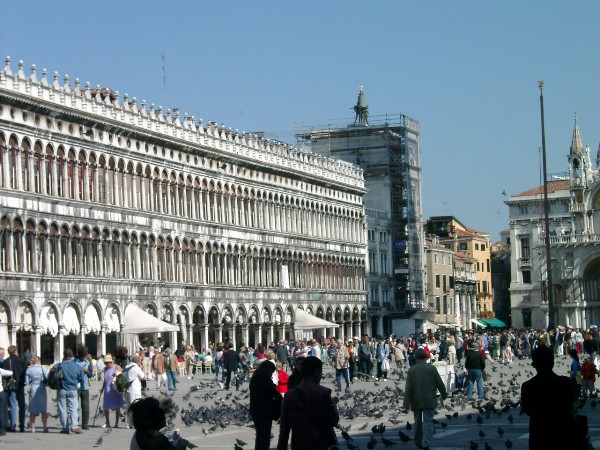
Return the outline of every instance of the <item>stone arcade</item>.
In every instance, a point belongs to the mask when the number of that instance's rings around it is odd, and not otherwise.
[[[293,335],[294,313],[297,307],[340,325],[338,336],[356,335],[366,331],[365,276],[366,234],[362,197],[365,191],[362,170],[352,164],[300,151],[280,142],[276,142],[180,114],[177,110],[165,111],[109,89],[60,78],[56,71],[51,79],[33,65],[27,77],[22,61],[14,74],[8,57],[0,81],[0,347],[12,343],[42,356],[45,363],[59,359],[63,349],[85,343],[93,355],[113,351],[120,342],[125,308],[131,301],[156,317],[179,326],[180,331],[164,338],[173,346],[183,339],[203,349],[210,342],[268,342]]]

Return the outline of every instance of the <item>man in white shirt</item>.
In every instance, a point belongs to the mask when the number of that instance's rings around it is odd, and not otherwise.
[[[123,370],[126,372],[127,380],[127,390],[124,394],[124,402],[125,400],[127,414],[125,416],[126,424],[126,428],[129,428],[130,419],[129,416],[129,407],[133,402],[133,401],[142,397],[141,390],[141,380],[146,379],[143,372],[139,365],[140,361],[140,355],[133,355],[131,358],[131,362],[127,364]]]

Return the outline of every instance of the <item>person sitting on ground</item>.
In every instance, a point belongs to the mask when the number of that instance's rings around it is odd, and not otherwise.
[[[175,445],[165,436],[160,433],[160,429],[166,427],[166,413],[174,407],[174,401],[170,398],[165,398],[162,402],[153,397],[148,397],[136,400],[131,404],[129,409],[132,416],[132,422],[136,431],[133,435],[130,444],[130,450],[184,450],[187,446],[187,441],[181,440]]]

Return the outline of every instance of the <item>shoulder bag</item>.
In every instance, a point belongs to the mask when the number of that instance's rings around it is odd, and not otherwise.
[[[10,393],[15,392],[18,390],[17,382],[14,377],[14,372],[10,377],[2,379],[2,383],[4,392]],[[8,359],[10,368],[8,370],[12,370],[12,362],[10,358]]]

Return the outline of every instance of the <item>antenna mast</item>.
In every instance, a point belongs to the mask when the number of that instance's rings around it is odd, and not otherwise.
[[[165,65],[165,58],[164,54],[161,54],[162,64],[162,68],[163,88],[163,103],[166,108],[166,78],[167,80]]]

